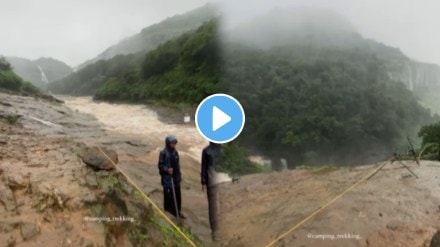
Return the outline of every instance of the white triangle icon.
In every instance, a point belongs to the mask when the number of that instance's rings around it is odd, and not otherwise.
[[[213,108],[212,119],[212,131],[215,131],[231,121],[231,117],[218,108],[219,107],[214,106]]]

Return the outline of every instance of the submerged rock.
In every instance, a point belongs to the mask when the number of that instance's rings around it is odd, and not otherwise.
[[[116,152],[114,150],[106,148],[101,148],[102,150],[106,155],[104,155],[97,147],[93,147],[91,148],[86,148],[86,150],[81,154],[81,158],[84,163],[88,165],[97,170],[110,170],[114,168],[113,162],[115,164],[119,163],[118,162],[118,156]],[[110,157],[111,161],[109,159]]]

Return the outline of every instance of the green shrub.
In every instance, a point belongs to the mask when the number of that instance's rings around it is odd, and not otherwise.
[[[423,126],[420,130],[418,134],[422,139],[422,147],[421,149],[423,153],[423,157],[430,159],[436,159],[440,160],[440,122],[439,122],[432,124]]]
[[[265,171],[263,167],[257,164],[256,164],[249,160],[249,155],[245,148],[235,143],[230,143],[222,145],[222,150],[221,161],[216,169],[217,171],[221,172],[225,172],[233,176],[238,175],[243,175],[255,173],[259,173]]]

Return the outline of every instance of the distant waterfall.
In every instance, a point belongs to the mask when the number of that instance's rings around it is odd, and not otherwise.
[[[400,68],[388,72],[389,78],[393,80],[402,82],[412,91],[419,89],[429,90],[436,88],[440,86],[440,66],[433,64],[414,62],[413,61],[402,64]]]
[[[45,84],[49,84],[49,82],[44,71],[43,70],[40,65],[37,65],[41,75],[41,81],[45,83]]]
[[[414,86],[413,75],[412,70],[410,64],[407,64],[408,77],[409,81],[409,88],[412,92],[414,90]]]

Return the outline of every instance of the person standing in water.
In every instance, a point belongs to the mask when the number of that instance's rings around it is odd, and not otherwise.
[[[218,201],[217,190],[215,182],[215,167],[219,165],[221,157],[221,145],[211,142],[208,146],[204,148],[202,152],[201,167],[201,177],[202,191],[207,193],[209,213],[209,219],[212,237],[214,241],[219,241],[218,228],[218,207],[217,209]]]
[[[177,140],[178,139],[174,136],[171,135],[166,137],[165,142],[165,148],[160,152],[158,165],[159,171],[161,178],[161,183],[163,187],[164,206],[164,210],[168,212],[177,217],[184,219],[184,217],[181,212],[181,191],[180,187],[181,177],[179,157],[178,151],[176,150]]]

